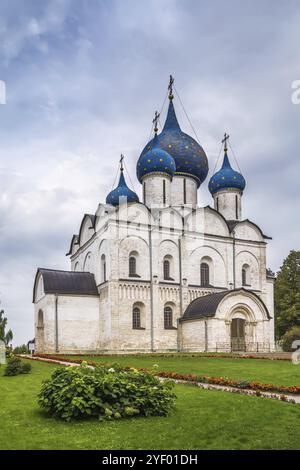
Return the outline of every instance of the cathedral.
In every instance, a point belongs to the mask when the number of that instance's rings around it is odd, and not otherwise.
[[[142,201],[128,185],[122,156],[120,161],[118,185],[107,195],[105,203],[100,203],[95,214],[84,214],[77,234],[73,235],[67,255],[70,259],[70,271],[37,268],[33,291],[36,351],[40,353],[120,353],[181,351],[186,352],[264,352],[274,350],[274,276],[266,267],[267,237],[259,226],[242,215],[242,203],[246,182],[241,173],[235,169],[228,148],[228,134],[224,136],[222,149],[224,153],[221,167],[210,179],[208,185],[213,201],[212,206],[198,207],[198,191],[208,175],[208,159],[203,148],[194,138],[182,131],[174,109],[173,80],[171,76],[168,92],[168,111],[162,131],[158,130],[159,114],[153,121],[152,137],[140,154],[136,167],[136,176],[141,185]]]

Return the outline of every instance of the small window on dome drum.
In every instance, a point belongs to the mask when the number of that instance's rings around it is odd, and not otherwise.
[[[166,182],[167,181],[163,180],[163,204],[166,204]]]
[[[184,200],[184,204],[186,204],[186,180],[184,177],[183,184],[183,192]]]

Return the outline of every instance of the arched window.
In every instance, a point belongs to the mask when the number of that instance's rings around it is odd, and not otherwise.
[[[201,285],[202,287],[206,287],[210,285],[209,272],[209,266],[207,263],[203,262],[202,261],[200,268],[200,273]]]
[[[250,269],[249,265],[245,264],[242,267],[242,286],[249,286],[251,285],[250,276]]]
[[[169,259],[165,259],[163,263],[163,270],[164,280],[169,280],[170,278],[170,261]]]
[[[101,259],[101,278],[102,282],[106,282],[107,278],[106,271],[106,258],[104,254],[102,254]]]
[[[236,194],[235,198],[235,202],[236,216],[237,221],[238,219],[238,197]]]
[[[37,324],[38,328],[43,328],[44,326],[44,319],[43,312],[44,311],[40,310],[38,312],[38,320]]]
[[[129,276],[134,277],[136,277],[137,273],[136,270],[136,258],[134,256],[130,256],[129,259]]]
[[[141,327],[141,315],[140,308],[136,307],[134,307],[132,313],[132,328],[135,329],[140,329]]]
[[[173,312],[171,307],[170,306],[166,306],[164,309],[164,328],[167,329],[173,328]]]

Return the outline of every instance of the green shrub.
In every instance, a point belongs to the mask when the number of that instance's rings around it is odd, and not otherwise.
[[[97,367],[93,370],[82,364],[80,367],[70,367],[56,369],[49,380],[43,383],[38,399],[40,406],[51,414],[67,420],[91,417],[95,416],[101,419],[118,419],[135,415],[148,416],[166,416],[175,405],[175,396],[172,391],[173,384],[167,381],[162,382],[149,372],[139,372],[133,369],[128,371],[122,370],[118,367]]]
[[[282,347],[283,351],[291,351],[295,350],[292,347],[293,341],[300,340],[300,326],[294,326],[290,329],[283,335],[282,340]]]
[[[31,370],[31,364],[27,363],[23,363],[20,358],[16,357],[11,357],[13,358],[10,358],[4,372],[5,377],[6,376],[13,376],[21,374],[26,374],[30,372]]]

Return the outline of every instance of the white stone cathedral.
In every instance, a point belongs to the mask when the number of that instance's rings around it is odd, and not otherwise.
[[[142,186],[143,198],[142,203],[135,192],[129,189],[125,181],[122,158],[118,186],[108,194],[105,204],[100,202],[95,214],[85,214],[77,234],[72,237],[69,251],[71,271],[63,271],[38,268],[34,284],[35,329],[36,351],[47,353],[61,352],[80,353],[88,352],[109,353],[191,351],[237,351],[266,352],[274,349],[273,275],[266,268],[266,240],[269,239],[255,223],[242,217],[242,198],[246,183],[242,175],[231,167],[228,156],[227,143],[228,135],[224,137],[224,159],[221,169],[208,181],[215,207],[199,207],[197,203],[198,189],[208,175],[208,158],[199,143],[181,130],[175,114],[171,79],[169,87],[169,107],[163,130],[158,134],[158,115],[154,120],[154,137],[143,150],[137,163],[137,177]]]

